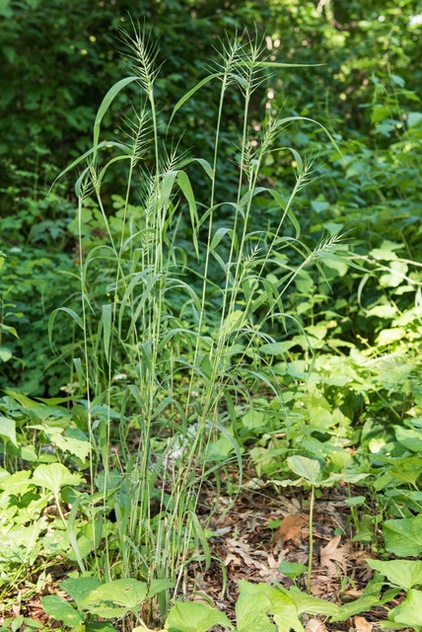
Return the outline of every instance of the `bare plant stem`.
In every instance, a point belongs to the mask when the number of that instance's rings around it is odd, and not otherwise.
[[[310,505],[309,512],[309,554],[308,561],[307,584],[307,590],[308,594],[310,593],[311,585],[312,562],[313,558],[313,515],[314,511],[315,491],[315,487],[313,484],[311,487]]]

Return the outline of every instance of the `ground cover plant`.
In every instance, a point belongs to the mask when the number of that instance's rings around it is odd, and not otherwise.
[[[72,298],[51,313],[47,329],[62,358],[67,358],[69,379],[60,397],[35,398],[9,387],[1,401],[2,467],[0,481],[2,522],[1,587],[4,610],[3,629],[124,630],[292,630],[368,628],[372,616],[383,626],[418,630],[421,621],[420,512],[421,443],[420,436],[421,383],[420,378],[421,290],[417,246],[404,214],[402,241],[383,235],[368,247],[350,245],[336,222],[318,222],[326,230],[315,243],[302,231],[300,211],[309,190],[314,191],[318,161],[286,142],[289,132],[304,125],[313,148],[339,171],[347,160],[332,134],[310,116],[284,115],[266,102],[266,73],[295,72],[295,68],[267,60],[262,40],[245,35],[224,39],[208,73],[166,112],[159,100],[160,71],[155,39],[136,25],[121,34],[128,49],[129,73],[112,86],[101,103],[94,123],[92,147],[68,166],[63,177],[76,172],[76,214],[67,229],[78,239],[70,271]],[[181,151],[171,126],[213,83],[220,89],[211,152]],[[242,538],[239,524],[226,531],[230,515],[247,494],[265,494],[277,508],[290,496],[290,509],[267,519],[267,553],[260,565]],[[217,607],[239,561],[260,571],[259,581],[240,575],[232,610]],[[318,503],[337,503],[336,524],[322,547]],[[7,341],[19,335],[19,316],[5,295],[1,332]],[[220,594],[211,601],[199,580],[213,569],[222,575]],[[396,149],[387,155],[406,177],[414,166]],[[331,588],[337,577],[342,589],[322,594],[318,574],[324,563]],[[417,154],[417,124],[411,125],[399,142]],[[236,124],[225,119],[225,108],[230,99],[243,106]],[[122,130],[116,138],[103,131],[103,121],[116,116]],[[367,571],[360,590],[350,590],[357,581],[348,559]],[[301,535],[306,544],[301,552],[289,560],[289,546]],[[226,556],[217,558],[215,545],[227,532]],[[283,543],[277,559],[268,555],[273,538]],[[33,599],[45,614],[32,618],[27,606]],[[313,198],[316,214],[327,212],[326,200]],[[288,174],[278,189],[278,156]],[[228,176],[233,184],[230,196],[218,182]],[[122,95],[130,89],[130,105],[121,111]],[[263,116],[258,118],[255,103],[263,93]],[[395,185],[414,202],[404,180]],[[69,330],[73,333],[65,349],[60,341]],[[352,179],[367,177],[363,170],[348,175]]]

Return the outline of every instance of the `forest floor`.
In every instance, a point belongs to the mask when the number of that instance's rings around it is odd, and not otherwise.
[[[280,493],[270,489],[254,490],[245,488],[235,499],[222,495],[218,500],[218,510],[213,516],[209,528],[214,534],[209,541],[212,558],[211,566],[206,570],[198,563],[191,564],[182,591],[188,598],[210,603],[210,599],[235,624],[235,606],[238,595],[237,582],[242,579],[254,583],[265,582],[270,584],[277,582],[288,589],[294,582],[278,571],[282,560],[307,565],[309,549],[309,503],[305,493],[295,488],[286,488]],[[353,525],[350,519],[350,508],[346,502],[351,490],[339,487],[327,489],[315,502],[313,521],[314,553],[310,594],[341,605],[359,598],[374,573],[364,561],[375,556],[370,547],[353,541]],[[380,607],[355,616],[343,623],[328,623],[325,617],[308,616],[303,622],[306,632],[378,632],[381,628],[379,623],[386,619],[386,608]],[[18,599],[15,607],[3,617],[24,615],[42,623],[47,630],[61,627],[47,617],[41,605],[42,594],[34,594],[33,598],[20,606]],[[57,566],[50,570],[50,578],[56,586],[64,578],[69,569],[62,567],[59,560]],[[204,494],[201,501],[204,517],[214,499]],[[306,584],[298,582],[299,589],[306,590]],[[224,628],[214,627],[211,632],[221,632]],[[398,605],[399,600],[388,604],[389,608]],[[131,629],[127,623],[121,629],[125,632]],[[48,593],[54,592],[54,586],[49,585]]]
[[[271,583],[276,582],[289,589],[294,582],[278,571],[282,560],[307,565],[309,550],[309,505],[307,497],[296,488],[282,490],[281,494],[267,489],[260,491],[243,491],[230,508],[232,500],[224,497],[220,499],[221,510],[212,518],[211,529],[217,534],[210,542],[214,560],[210,569],[203,571],[198,567],[192,570],[192,585],[187,587],[187,593],[194,594],[196,599],[209,598],[235,623],[235,605],[238,595],[237,581],[241,579],[254,583],[262,582]],[[370,547],[353,542],[354,529],[350,519],[350,508],[345,501],[349,496],[349,491],[344,487],[327,489],[315,503],[313,521],[314,551],[310,595],[342,605],[353,601],[361,596],[373,573],[365,561],[375,556]],[[380,607],[353,617],[343,623],[328,623],[324,617],[310,616],[304,620],[305,632],[376,632],[380,630],[379,622],[386,620],[387,609]],[[389,609],[399,604],[399,599],[388,604]],[[307,585],[299,583],[298,587],[305,591]]]

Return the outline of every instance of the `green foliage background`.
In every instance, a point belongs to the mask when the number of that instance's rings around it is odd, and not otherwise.
[[[0,79],[0,181],[2,249],[7,257],[0,279],[2,294],[2,323],[17,328],[19,340],[3,331],[4,357],[14,356],[0,366],[5,382],[33,394],[54,393],[72,377],[68,364],[52,354],[46,332],[49,313],[62,304],[72,307],[79,292],[72,265],[77,255],[72,223],[76,211],[70,182],[61,182],[47,198],[47,190],[60,170],[91,145],[90,130],[103,93],[122,75],[125,46],[118,30],[130,28],[130,17],[146,27],[160,43],[159,59],[166,67],[157,84],[158,96],[170,108],[189,86],[199,82],[220,40],[245,28],[265,39],[270,60],[320,65],[310,68],[286,70],[268,77],[268,106],[282,107],[283,113],[313,117],[331,129],[341,146],[346,160],[320,166],[325,160],[320,136],[311,128],[290,126],[284,139],[286,145],[296,147],[311,158],[319,155],[319,177],[302,195],[301,223],[306,241],[313,243],[325,232],[346,226],[361,253],[387,239],[403,244],[403,253],[413,259],[420,258],[420,204],[418,199],[421,128],[418,88],[421,82],[420,53],[420,1],[361,2],[274,0],[266,2],[116,0],[95,3],[79,0],[73,3],[71,12],[61,0],[3,1],[0,5],[2,73]],[[210,135],[217,113],[217,94],[212,87],[207,88],[207,109],[197,99],[190,100],[172,131],[180,152],[199,147],[204,158],[211,152]],[[349,342],[362,333],[374,341],[373,324],[358,309],[356,299],[361,276],[333,280],[338,300],[346,302],[341,316],[348,324],[341,327]],[[267,164],[262,176],[289,190],[292,179],[281,158]],[[226,135],[227,173],[218,195],[222,198],[234,187],[231,166],[235,147]],[[55,346],[61,352],[76,341],[70,328],[55,331]],[[225,109],[228,129],[240,122],[235,96]],[[366,304],[370,307],[380,298],[380,289],[374,286]],[[114,138],[121,133],[113,120],[103,122]],[[123,115],[131,108],[126,96],[117,105]],[[192,175],[200,191],[205,176],[199,172]]]
[[[164,581],[158,603],[163,619],[168,612],[169,579],[180,581],[189,556],[211,564],[208,535],[199,519],[197,502],[204,480],[220,494],[219,472],[224,471],[225,494],[231,495],[230,467],[240,481],[243,462],[249,463],[247,485],[311,488],[311,508],[322,489],[342,482],[347,493],[354,543],[387,555],[420,556],[422,381],[422,313],[421,176],[422,106],[420,102],[422,5],[421,1],[259,0],[115,0],[63,2],[56,0],[0,0],[0,375],[3,392],[0,401],[0,503],[14,547],[3,541],[1,597],[13,598],[13,590],[41,556],[46,569],[59,552],[80,568],[94,594],[111,593],[97,582],[106,569],[108,581],[135,581],[141,600],[148,597],[143,580]],[[165,68],[149,85],[140,74],[104,106],[99,152],[95,136],[91,163],[74,187],[75,171],[67,165],[86,166],[80,156],[91,148],[95,115],[107,90],[132,71],[129,43],[137,29],[146,32],[147,47],[158,39],[156,64]],[[43,605],[52,614],[66,607],[72,625],[85,619],[64,599],[50,596]],[[267,60],[259,91],[261,65],[253,67],[249,33],[261,43]],[[218,48],[230,52],[230,41],[237,45],[232,68],[220,74]],[[400,618],[415,597],[412,585],[398,581],[408,596],[396,613]],[[146,126],[133,105],[140,91],[150,117]],[[49,518],[43,512],[54,502],[53,541],[43,536]],[[285,601],[285,595],[262,583],[258,593]],[[135,135],[148,141],[138,147],[128,131],[135,113]],[[307,586],[312,572],[312,512],[310,508],[310,549]],[[220,81],[200,82],[212,73],[228,80],[229,89]],[[250,108],[243,127],[243,104],[251,96]],[[388,581],[396,568],[381,564]],[[28,533],[38,546],[28,548]],[[174,106],[192,88],[189,99]],[[226,100],[219,110],[220,89]],[[114,150],[127,153],[117,161]],[[99,174],[107,174],[96,190]]]

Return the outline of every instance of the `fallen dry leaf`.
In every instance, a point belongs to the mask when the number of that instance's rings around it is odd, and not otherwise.
[[[327,632],[327,629],[323,622],[315,618],[311,618],[307,623],[304,632]]]
[[[239,566],[241,565],[241,560],[240,558],[235,556],[231,553],[228,553],[224,560],[224,566],[229,566],[229,564],[233,563],[234,565]]]
[[[320,557],[321,565],[325,567],[331,572],[335,572],[337,563],[341,568],[344,573],[347,565],[347,558],[350,552],[350,545],[346,544],[341,547],[338,546],[342,537],[339,535],[331,539],[325,547],[321,547]]]
[[[283,543],[295,537],[299,534],[306,523],[306,519],[303,515],[299,513],[295,513],[287,516],[282,522],[280,526],[277,531],[278,536],[282,539]]]
[[[266,566],[251,556],[251,550],[249,546],[246,542],[232,538],[227,538],[226,541],[230,548],[228,553],[224,561],[226,567],[231,561],[236,565],[241,565],[240,557],[243,561],[249,568],[254,568],[259,570],[266,569]]]
[[[371,632],[373,628],[373,624],[367,621],[367,620],[360,616],[356,616],[355,618],[354,616],[354,624],[356,632]]]
[[[268,583],[273,583],[282,579],[282,574],[278,570],[283,558],[283,553],[277,559],[273,554],[269,553],[266,560],[266,565],[259,571],[259,575]]]

